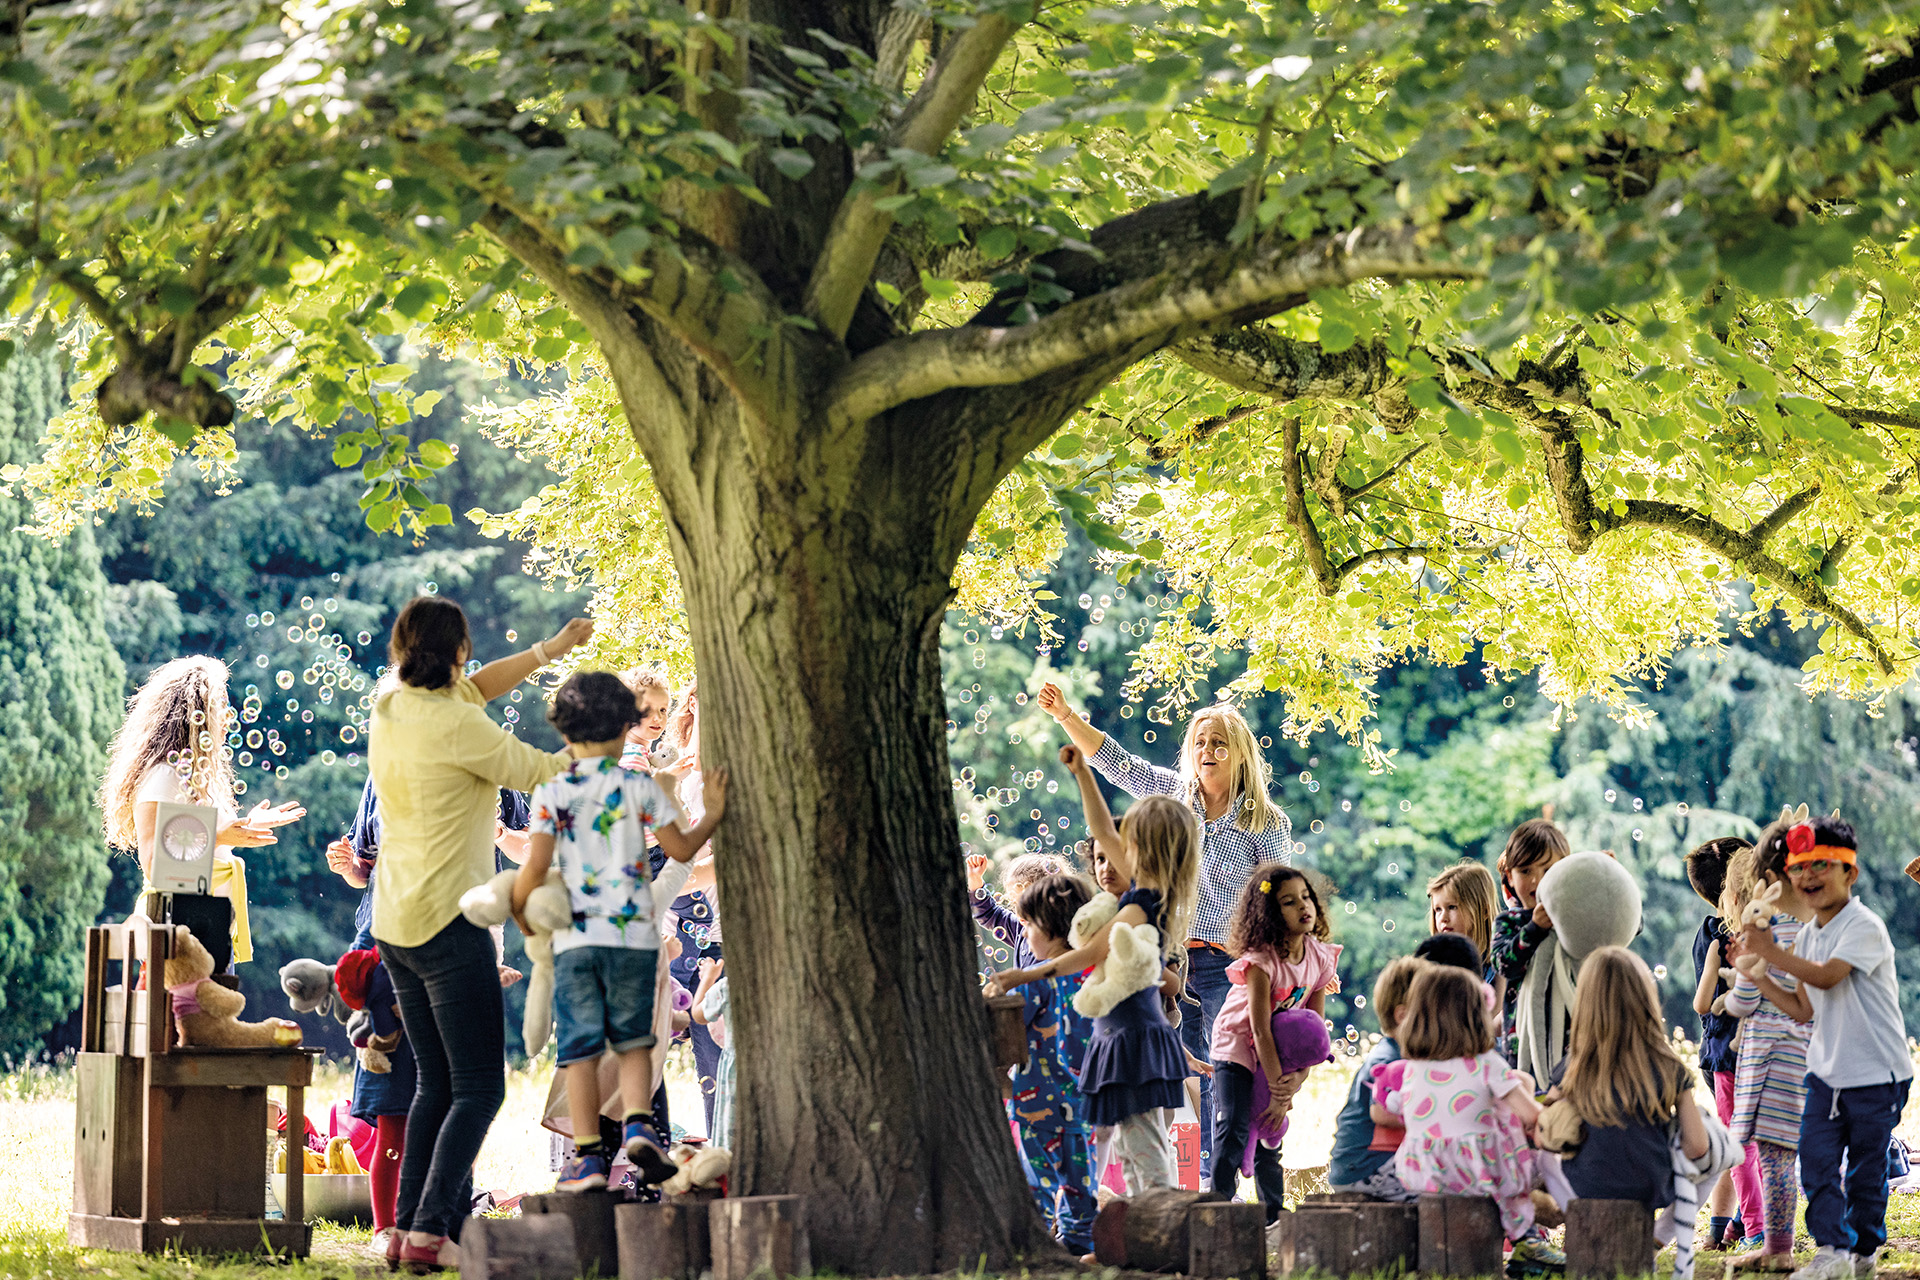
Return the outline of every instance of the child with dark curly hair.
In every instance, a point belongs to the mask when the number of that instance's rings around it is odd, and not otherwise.
[[[1283,1207],[1284,1177],[1278,1148],[1255,1139],[1256,1128],[1276,1135],[1309,1068],[1286,1071],[1274,1038],[1274,1014],[1297,1009],[1309,1010],[1316,1023],[1324,1017],[1325,995],[1338,992],[1337,960],[1342,948],[1329,942],[1331,926],[1317,890],[1304,872],[1274,861],[1257,866],[1243,891],[1232,918],[1228,949],[1236,958],[1226,971],[1232,985],[1212,1029],[1211,1054],[1215,1070],[1212,1145],[1214,1191],[1233,1195],[1251,1143],[1253,1175],[1271,1221]],[[1270,1085],[1268,1106],[1255,1115],[1255,1071],[1263,1072]]]
[[[557,1066],[565,1075],[577,1151],[557,1184],[562,1192],[605,1188],[611,1159],[597,1133],[601,1099],[596,1063],[608,1047],[618,1058],[622,1097],[630,1102],[623,1129],[623,1149],[648,1185],[663,1181],[677,1171],[654,1136],[651,1114],[631,1104],[652,1094],[650,1052],[655,1043],[653,1001],[662,935],[656,921],[647,846],[649,832],[669,858],[686,863],[705,844],[725,811],[727,774],[723,768],[703,774],[703,816],[690,832],[680,829],[680,810],[649,775],[618,764],[627,733],[641,718],[633,690],[609,672],[576,673],[558,691],[547,717],[566,740],[573,761],[565,772],[534,790],[529,857],[515,881],[512,906],[518,921],[531,893],[557,864],[571,899],[573,928],[552,938]]]

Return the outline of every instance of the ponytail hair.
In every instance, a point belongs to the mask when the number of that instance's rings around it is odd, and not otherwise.
[[[452,601],[439,596],[425,595],[411,599],[397,617],[390,639],[389,661],[404,685],[435,690],[452,684],[462,660],[462,650],[471,642],[467,621],[461,608]]]

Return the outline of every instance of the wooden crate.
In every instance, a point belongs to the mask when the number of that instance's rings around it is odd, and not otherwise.
[[[77,1246],[145,1252],[263,1252],[305,1256],[312,1236],[304,1217],[304,1173],[288,1174],[284,1222],[264,1219],[268,1088],[285,1089],[289,1135],[305,1133],[304,1092],[312,1077],[313,1055],[300,1049],[175,1049],[170,1005],[161,972],[172,947],[171,927],[138,920],[89,930],[82,1021],[82,1045],[76,1063],[75,1177],[68,1238]],[[118,990],[109,990],[107,980],[114,965],[120,968]],[[141,991],[138,977],[151,966],[151,982]]]

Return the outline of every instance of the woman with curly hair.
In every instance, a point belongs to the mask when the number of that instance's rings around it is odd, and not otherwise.
[[[232,905],[231,956],[235,963],[251,959],[244,862],[230,850],[276,843],[273,829],[297,821],[306,812],[298,803],[258,804],[243,817],[236,810],[236,787],[226,737],[234,716],[227,694],[228,667],[214,657],[194,656],[175,659],[157,668],[129,701],[128,714],[109,748],[109,766],[98,795],[107,844],[136,854],[149,893],[159,803],[172,802],[208,806],[219,812],[212,895],[229,899]],[[225,948],[208,944],[218,959]]]

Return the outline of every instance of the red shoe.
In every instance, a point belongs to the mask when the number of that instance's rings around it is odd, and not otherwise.
[[[419,1246],[409,1243],[403,1244],[398,1260],[411,1274],[418,1275],[434,1273],[460,1267],[461,1253],[458,1245],[443,1235],[429,1245]]]
[[[384,1251],[387,1271],[395,1271],[399,1269],[406,1232],[396,1228],[388,1228]]]

